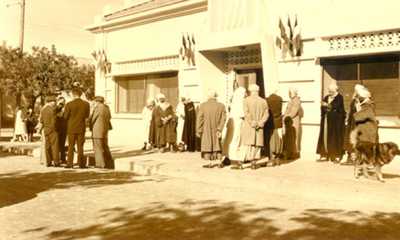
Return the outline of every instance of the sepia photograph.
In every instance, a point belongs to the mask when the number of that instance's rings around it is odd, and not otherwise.
[[[0,240],[400,240],[400,0],[0,0]]]

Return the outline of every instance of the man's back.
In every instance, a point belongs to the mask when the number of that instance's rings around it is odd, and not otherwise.
[[[67,133],[69,134],[73,134],[84,133],[86,128],[86,124],[85,121],[87,117],[88,119],[90,112],[90,108],[89,103],[81,99],[77,98],[67,103],[65,107],[64,118],[68,121],[67,128]]]
[[[41,109],[40,117],[41,116],[40,122],[43,124],[43,128],[44,132],[46,135],[54,131],[56,131],[56,118],[55,107],[54,107],[47,105]]]
[[[111,116],[110,112],[109,107],[104,104],[98,104],[94,109],[90,120],[92,125],[92,129],[93,137],[96,138],[103,138],[107,137],[107,134],[110,127],[110,122]]]

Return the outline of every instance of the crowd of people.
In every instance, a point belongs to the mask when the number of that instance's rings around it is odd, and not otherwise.
[[[189,97],[182,97],[175,111],[163,94],[158,94],[156,99],[148,101],[142,112],[146,133],[143,150],[156,148],[163,153],[167,151],[175,152],[180,151],[201,151],[202,158],[210,162],[203,167],[211,168],[217,166],[222,167],[229,162],[233,168],[242,167],[246,163],[250,163],[252,168],[256,168],[258,161],[265,157],[270,159],[270,165],[279,164],[281,159],[292,160],[300,158],[301,120],[303,116],[303,110],[296,89],[289,89],[290,100],[287,105],[286,111],[282,114],[282,98],[275,93],[265,99],[259,96],[260,87],[253,83],[248,90],[242,87],[235,88],[231,103],[228,107],[217,101],[217,91],[209,90],[207,100],[196,107]]]
[[[144,144],[142,150],[158,149],[161,153],[167,152],[200,151],[202,158],[209,161],[204,167],[209,168],[231,164],[233,168],[242,168],[247,162],[254,170],[263,158],[266,165],[279,165],[282,160],[294,160],[300,158],[301,146],[303,109],[296,88],[289,89],[289,100],[286,106],[286,110],[282,113],[283,99],[275,91],[265,99],[259,96],[260,87],[252,83],[248,88],[236,87],[228,107],[216,100],[218,96],[216,90],[209,90],[207,100],[196,107],[189,97],[182,96],[175,110],[161,92],[155,99],[149,99],[142,112],[145,132]],[[78,85],[71,90],[72,100],[68,101],[61,95],[46,96],[46,103],[41,109],[38,121],[30,108],[25,115],[21,109],[17,109],[16,114],[15,134],[13,140],[31,141],[35,129],[42,135],[43,161],[49,166],[72,168],[75,151],[77,154],[77,163],[80,168],[86,168],[88,164],[84,155],[85,134],[87,126],[91,129],[95,163],[95,167],[114,169],[114,164],[108,144],[108,131],[112,129],[110,108],[104,103],[104,98],[98,95],[90,102],[81,99],[82,91]],[[328,93],[321,102],[321,115],[320,130],[316,152],[320,155],[319,161],[331,161],[335,163],[356,160],[354,146],[358,142],[378,143],[378,122],[375,117],[374,104],[370,93],[366,87],[356,84],[349,110],[346,115],[343,96],[339,93],[336,83],[328,86]],[[347,152],[347,158],[343,157]]]
[[[77,157],[76,161],[79,168],[87,168],[89,164],[84,154],[84,146],[86,139],[86,130],[88,126],[91,131],[94,154],[94,167],[103,168],[114,169],[114,164],[108,144],[108,131],[112,129],[111,122],[111,115],[109,107],[105,104],[103,96],[98,96],[91,98],[82,99],[83,90],[76,83],[70,92],[71,98],[67,101],[61,93],[46,96],[44,106],[41,107],[37,123],[33,127],[41,136],[42,147],[41,152],[41,163],[49,167],[57,167],[74,168],[74,155]],[[16,125],[15,135],[19,136],[19,131]],[[18,122],[18,111],[16,120]]]

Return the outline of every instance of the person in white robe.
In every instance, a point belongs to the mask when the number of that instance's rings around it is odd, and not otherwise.
[[[185,145],[182,139],[183,132],[185,119],[185,104],[186,98],[182,96],[181,99],[181,100],[178,104],[176,110],[176,115],[178,120],[177,125],[177,143],[179,150],[184,151],[185,149]]]
[[[225,154],[228,159],[232,161],[243,161],[245,156],[243,151],[241,149],[241,131],[242,125],[244,118],[244,113],[243,108],[244,100],[246,96],[246,89],[242,87],[238,87],[234,92],[230,109],[226,135],[224,144]]]
[[[152,147],[149,139],[150,137],[150,130],[152,118],[153,110],[155,106],[155,101],[151,99],[148,99],[146,106],[143,109],[142,113],[142,117],[144,129],[144,140],[143,138],[144,145],[142,149],[142,150],[146,150]]]

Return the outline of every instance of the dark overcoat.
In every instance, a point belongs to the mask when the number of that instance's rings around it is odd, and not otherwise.
[[[200,105],[196,123],[196,132],[197,136],[201,137],[201,152],[218,152],[222,151],[221,141],[221,137],[217,136],[217,132],[222,133],[225,124],[226,118],[226,110],[224,104],[220,103],[215,99],[209,99],[208,101],[203,103]]]
[[[337,94],[332,101],[328,106],[321,106],[321,117],[319,138],[317,148],[317,153],[323,156],[337,157],[341,158],[344,152],[345,125],[345,119],[346,113],[345,113],[343,97],[341,94]],[[328,103],[329,96],[325,96],[323,100],[324,102]]]
[[[193,102],[190,102],[185,104],[184,108],[185,114],[185,118],[182,137],[182,141],[187,145],[187,151],[192,152],[196,151],[196,110],[194,105]]]

